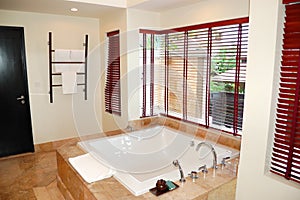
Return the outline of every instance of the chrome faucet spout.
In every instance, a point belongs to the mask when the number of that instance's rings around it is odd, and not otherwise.
[[[210,144],[206,142],[200,142],[196,147],[196,151],[200,151],[199,150],[202,145],[204,145],[208,146],[211,150],[213,154],[213,168],[216,169],[217,169],[217,157],[216,152],[213,146]]]
[[[134,128],[132,126],[128,125],[125,129],[126,131],[130,131],[130,132],[134,131]]]
[[[183,171],[180,165],[178,160],[174,160],[173,163],[174,166],[179,168],[180,173],[180,177],[181,177],[179,181],[181,182],[185,182],[186,181],[184,175]]]

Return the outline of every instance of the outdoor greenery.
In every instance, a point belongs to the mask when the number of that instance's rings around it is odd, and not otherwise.
[[[234,52],[234,50],[226,49],[221,49],[219,53],[212,57],[211,68],[211,78],[215,76],[220,75],[228,70],[233,69],[236,67],[236,61],[235,56],[230,55],[231,52]],[[220,92],[225,91],[230,92],[234,92],[235,83],[217,82],[211,80],[210,85],[211,92]]]

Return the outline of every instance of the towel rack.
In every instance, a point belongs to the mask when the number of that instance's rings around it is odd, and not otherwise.
[[[53,73],[53,64],[84,64],[84,72],[77,72],[77,75],[83,75],[84,77],[84,83],[77,83],[78,86],[82,85],[83,86],[84,86],[83,92],[84,90],[84,99],[87,100],[87,68],[88,48],[88,35],[85,35],[85,40],[83,44],[84,48],[84,53],[85,57],[84,61],[80,62],[61,62],[53,61],[52,57],[52,53],[56,52],[54,51],[56,50],[52,49],[52,32],[49,32],[49,43],[48,41],[49,49],[49,87],[50,103],[53,103],[53,88],[56,87],[60,87],[63,85],[61,84],[53,84],[53,76],[61,75],[61,73]]]

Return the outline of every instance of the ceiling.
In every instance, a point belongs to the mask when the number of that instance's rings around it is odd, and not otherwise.
[[[205,0],[147,0],[149,1],[145,1],[139,4],[134,6],[134,8],[151,11],[158,12],[162,12],[167,10],[176,8],[189,5],[190,4],[194,4]]]
[[[30,0],[0,0],[0,9],[5,10],[10,10],[30,12],[34,12],[52,14],[67,15],[74,16],[87,17],[98,18],[108,12],[112,12],[119,9],[122,9],[121,6],[117,5],[115,7],[111,6],[103,5],[104,0],[95,0],[91,1],[83,0]],[[166,10],[175,8],[190,4],[196,3],[203,0],[142,0],[144,1],[139,0],[130,8],[133,8],[157,12],[161,12]],[[71,12],[70,9],[74,7],[78,8],[78,12]],[[85,3],[89,1],[91,3]]]
[[[87,17],[98,18],[105,14],[105,13],[114,11],[122,8],[113,7],[109,6],[101,5],[86,3],[77,2],[61,0],[0,0],[0,9],[5,10],[10,10],[30,12],[34,12],[52,14],[65,15],[74,16]],[[70,9],[74,7],[77,8],[79,12],[71,12]]]

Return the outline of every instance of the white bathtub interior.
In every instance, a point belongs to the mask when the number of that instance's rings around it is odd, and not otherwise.
[[[158,126],[150,128],[141,130],[115,136],[108,137],[78,142],[81,147],[95,157],[102,163],[117,171],[113,176],[130,191],[136,196],[147,192],[154,187],[157,180],[162,179],[174,181],[178,181],[180,177],[179,171],[177,167],[173,166],[172,161],[178,159],[186,177],[192,171],[197,171],[200,166],[206,164],[209,169],[212,165],[213,154],[207,146],[202,146],[198,152],[195,150],[198,143],[204,141],[196,138],[191,135],[162,126]],[[218,165],[224,157],[237,157],[239,153],[237,150],[209,142],[214,146],[217,156]]]

